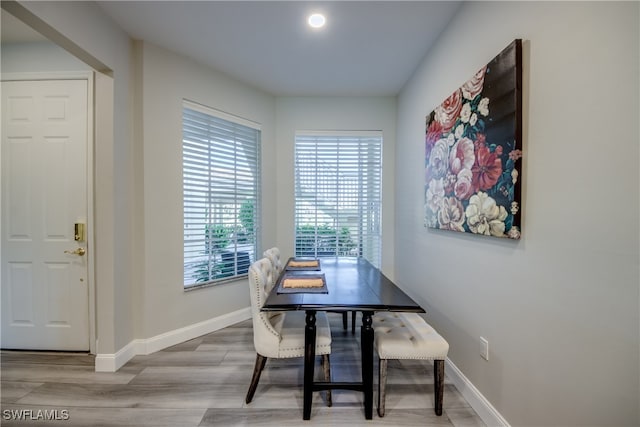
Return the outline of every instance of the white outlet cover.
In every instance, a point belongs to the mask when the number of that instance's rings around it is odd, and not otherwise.
[[[480,336],[480,354],[482,358],[488,361],[489,359],[489,345],[488,341],[484,338]]]

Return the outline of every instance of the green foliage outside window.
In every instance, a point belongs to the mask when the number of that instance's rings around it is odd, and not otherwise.
[[[357,246],[356,242],[352,239],[350,231],[348,227],[342,227],[338,232],[337,228],[326,225],[315,226],[313,225],[299,225],[296,231],[296,255],[303,256],[345,256],[354,255],[353,251]]]

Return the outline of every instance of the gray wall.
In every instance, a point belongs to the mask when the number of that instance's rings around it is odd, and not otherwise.
[[[136,216],[141,224],[139,244],[141,282],[140,311],[142,315],[140,336],[147,338],[246,308],[250,305],[247,280],[242,280],[186,292],[183,288],[183,240],[182,163],[182,101],[187,99],[260,124],[262,129],[261,138],[262,166],[262,211],[263,239],[274,241],[276,184],[274,186],[276,170],[271,165],[275,163],[275,100],[273,96],[238,82],[228,76],[149,43],[137,43],[136,50],[140,104],[136,109],[139,138],[142,149],[138,159],[138,180],[143,186],[137,190],[141,203]]]
[[[639,4],[604,2],[468,2],[459,11],[399,96],[396,162],[396,277],[399,283],[427,307],[427,319],[450,342],[450,359],[512,425],[639,425],[639,126]],[[524,139],[522,240],[512,241],[423,228],[425,115],[515,38],[524,39]],[[490,359],[486,362],[479,355],[479,336],[489,339]]]

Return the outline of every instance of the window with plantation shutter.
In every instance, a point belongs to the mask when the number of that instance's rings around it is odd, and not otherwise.
[[[183,191],[184,225],[184,284],[185,288],[247,275],[249,266],[254,261],[258,246],[259,164],[260,128],[258,124],[184,100],[183,107]]]
[[[295,255],[299,257],[345,256],[363,257],[379,268],[381,255],[381,185],[382,163],[382,132],[300,132],[296,136],[295,147]]]

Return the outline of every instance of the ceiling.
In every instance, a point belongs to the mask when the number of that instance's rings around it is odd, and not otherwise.
[[[144,40],[178,53],[229,75],[240,81],[278,96],[396,96],[460,6],[460,1],[235,1],[97,1],[98,6],[134,39]],[[306,19],[312,12],[321,12],[327,16],[327,25],[321,30],[314,30],[307,26]],[[2,40],[6,42],[5,24],[2,20]]]

